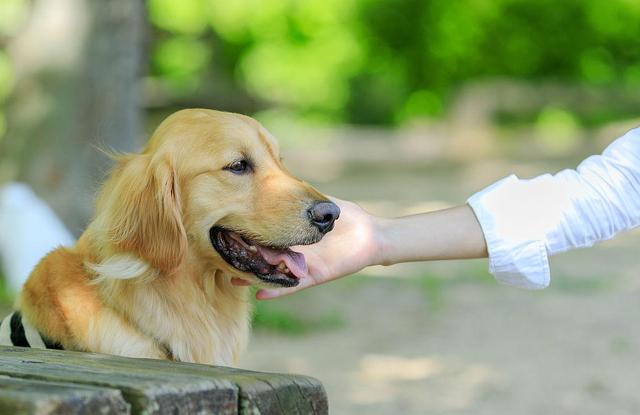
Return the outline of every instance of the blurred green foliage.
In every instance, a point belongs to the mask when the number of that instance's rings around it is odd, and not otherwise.
[[[3,274],[0,271],[0,310],[12,304],[14,300],[13,296],[7,286],[7,281]],[[4,316],[0,316],[1,320]]]
[[[295,311],[290,308],[286,308],[273,302],[256,301],[254,304],[253,325],[254,328],[267,330],[292,335],[301,335],[314,331],[324,329],[334,329],[344,326],[344,319],[337,313],[327,313],[312,318],[299,316]]]
[[[461,0],[457,1],[435,0],[148,0],[146,4],[151,27],[148,82],[161,92],[163,106],[206,105],[250,113],[259,110],[263,114],[289,115],[306,120],[392,125],[420,117],[438,117],[444,114],[457,90],[466,83],[485,79],[506,78],[534,82],[551,81],[562,84],[633,89],[640,89],[640,2],[636,0]],[[0,140],[6,127],[3,105],[12,88],[14,73],[4,47],[11,36],[19,31],[30,11],[30,2],[26,0],[1,0],[0,5]],[[636,114],[636,108],[602,110],[577,117],[580,125],[591,126]],[[535,122],[550,115],[531,110],[528,114],[498,114],[498,120]]]
[[[224,2],[209,0],[149,0],[149,17],[157,30],[154,43],[152,75],[172,93],[189,95],[208,83],[207,78],[215,77],[215,82],[230,82],[267,107],[321,120],[376,124],[394,124],[416,117],[441,115],[456,88],[468,81],[485,78],[505,77],[535,81],[555,81],[580,85],[640,87],[640,2],[633,0],[566,0],[561,2],[549,0],[259,0],[239,0]]]

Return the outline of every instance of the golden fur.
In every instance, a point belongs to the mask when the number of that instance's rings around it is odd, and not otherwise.
[[[199,109],[179,111],[167,118],[156,130],[142,153],[121,156],[98,195],[95,218],[73,247],[56,249],[45,257],[30,275],[19,298],[18,307],[31,324],[45,336],[62,344],[65,349],[138,357],[168,359],[200,363],[230,365],[236,362],[248,339],[250,310],[246,287],[231,285],[232,276],[259,282],[252,274],[243,273],[228,265],[213,248],[209,239],[209,230],[214,224],[242,231],[261,243],[284,247],[320,239],[302,212],[313,202],[327,199],[307,184],[290,175],[282,165],[275,140],[257,121],[242,115]],[[249,175],[235,175],[223,169],[235,160],[243,157],[252,160],[256,169]]]

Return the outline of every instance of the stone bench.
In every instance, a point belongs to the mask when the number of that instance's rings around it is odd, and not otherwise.
[[[328,414],[327,398],[322,383],[312,378],[296,375],[265,373],[222,367],[144,359],[136,359],[85,353],[0,346],[0,414],[88,414],[319,414]]]

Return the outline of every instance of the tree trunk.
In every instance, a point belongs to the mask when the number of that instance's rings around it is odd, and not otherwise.
[[[1,149],[11,167],[12,178],[27,182],[49,203],[73,233],[79,235],[92,215],[94,194],[111,161],[98,150],[132,151],[137,147],[140,129],[140,110],[138,84],[140,69],[144,15],[144,3],[138,0],[35,0],[26,27],[9,45],[10,55],[18,75],[14,91],[8,106],[8,132]]]

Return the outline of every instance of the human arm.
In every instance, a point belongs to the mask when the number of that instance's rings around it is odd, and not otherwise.
[[[472,196],[464,206],[397,219],[382,219],[371,216],[355,205],[342,201],[343,217],[336,222],[336,229],[316,245],[299,248],[307,257],[309,272],[295,288],[258,291],[258,298],[265,299],[284,295],[358,271],[368,265],[437,259],[458,259],[489,256],[489,270],[500,282],[520,287],[537,289],[546,287],[550,282],[549,256],[571,249],[591,246],[596,242],[608,239],[620,232],[640,225],[640,129],[634,129],[615,141],[600,155],[589,157],[574,170],[565,170],[553,175],[547,174],[528,180],[522,180],[513,175],[497,182]]]
[[[370,265],[389,265],[404,262],[464,258],[473,258],[486,257],[487,251],[482,232],[473,212],[468,205],[392,219],[381,218],[370,214],[355,203],[334,199],[341,210],[341,216],[336,222],[334,230],[329,233],[318,243],[313,245],[296,247],[296,251],[302,252],[305,256],[309,270],[307,275],[301,278],[298,286],[291,288],[260,290],[257,295],[258,299],[268,299],[292,293],[308,287],[324,283],[357,272]]]

